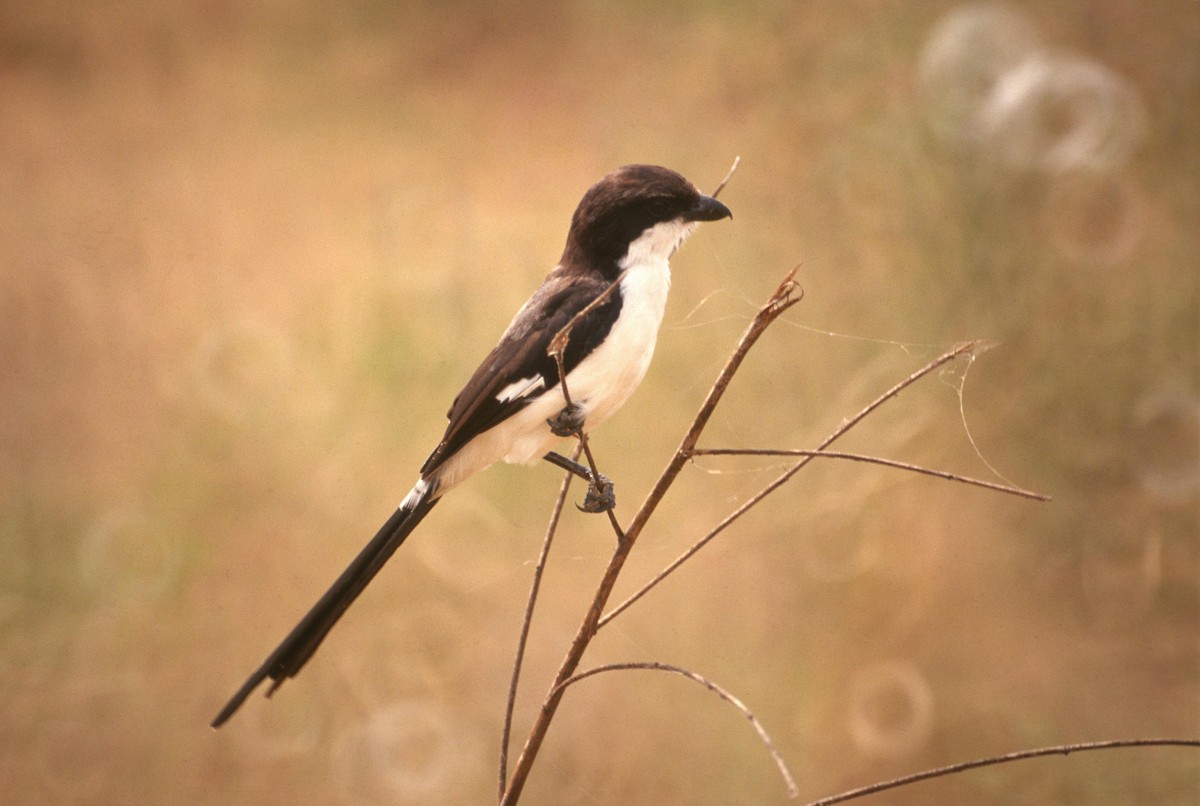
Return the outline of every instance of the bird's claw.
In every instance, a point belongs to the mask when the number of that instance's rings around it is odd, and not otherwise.
[[[571,403],[565,407],[555,416],[546,420],[551,431],[555,436],[568,437],[580,433],[586,419],[583,408],[579,404]]]
[[[616,504],[615,489],[612,481],[603,475],[599,475],[598,479],[589,486],[587,493],[582,504],[576,505],[579,510],[588,513],[602,513],[612,510]]]

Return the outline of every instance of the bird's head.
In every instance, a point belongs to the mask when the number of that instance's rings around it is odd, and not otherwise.
[[[675,171],[653,165],[626,165],[605,176],[585,193],[574,213],[562,260],[564,265],[583,270],[599,271],[607,276],[615,277],[629,259],[667,259],[700,222],[718,220],[732,215],[728,208],[714,198],[703,194],[690,182]]]

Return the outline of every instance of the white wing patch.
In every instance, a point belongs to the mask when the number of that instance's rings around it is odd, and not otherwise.
[[[540,374],[531,377],[518,380],[508,385],[499,391],[495,397],[498,402],[505,403],[522,398],[539,391],[544,387],[545,380]]]
[[[417,506],[427,495],[431,490],[432,483],[426,479],[421,478],[401,502],[398,508],[410,510]]]

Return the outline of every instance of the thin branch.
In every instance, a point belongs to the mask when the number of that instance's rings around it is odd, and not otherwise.
[[[725,529],[740,518],[769,495],[787,482],[801,469],[813,460],[815,456],[806,456],[746,501],[638,590],[598,621],[597,628],[605,625],[656,586]],[[943,365],[963,354],[971,353],[992,343],[980,340],[974,340],[959,345],[935,359],[886,391],[865,407],[856,415],[845,421],[818,445],[816,452],[820,452],[860,422],[881,405],[896,396],[904,389]]]
[[[569,337],[570,330],[579,319],[582,314],[593,307],[598,301],[594,301],[582,311],[570,320],[552,339],[548,352],[555,360],[559,376],[559,381],[565,404],[568,408],[573,404],[569,391],[563,357]],[[601,482],[602,477],[590,448],[586,434],[581,425],[575,434],[580,448],[585,456],[592,475],[592,489],[598,495],[603,493]],[[619,543],[624,538],[624,533],[613,511],[611,507],[605,511]],[[608,295],[620,280],[620,279],[609,286],[601,296]]]
[[[743,455],[758,456],[793,456],[818,457],[849,460],[877,464],[989,489],[995,491],[1040,501],[1051,501],[1049,496],[1013,486],[964,476],[947,471],[929,468],[905,462],[866,455],[841,452],[794,449],[704,449],[698,448],[693,452],[693,456]]]
[[[570,334],[573,329],[582,319],[608,300],[626,276],[628,269],[624,269],[617,277],[604,291],[572,317],[559,331],[553,338],[547,348],[547,353],[558,361],[560,377],[563,378],[561,359],[569,341]]]
[[[721,181],[711,195],[715,199],[729,182],[733,176],[740,164],[740,155],[734,157],[735,158],[729,170],[726,175]]]
[[[499,799],[503,798],[507,780],[507,761],[515,703],[527,640],[544,570],[573,476],[571,472],[565,472],[551,515],[538,559],[534,571],[516,651],[507,699],[501,739],[499,767]],[[577,460],[581,450],[577,448],[572,459]]]
[[[707,396],[678,448],[626,530],[624,539],[619,542],[600,581],[592,602],[567,652],[531,729],[515,766],[502,803],[508,806],[517,802],[562,697],[562,690],[557,687],[573,675],[597,628],[597,624],[622,568],[642,529],[682,469],[726,388],[750,349],[770,324],[801,298],[793,269],[787,274],[747,328]]]
[[[881,405],[899,394],[903,390],[934,370],[964,354],[975,354],[992,348],[997,343],[991,340],[978,339],[961,343],[916,371],[884,393],[853,417],[847,420],[818,445],[817,450],[822,450],[838,439]],[[802,461],[801,466],[811,460],[811,457]]]
[[[1067,755],[1071,753],[1116,748],[1146,746],[1175,746],[1200,747],[1200,739],[1147,738],[1143,739],[1099,741],[1055,746],[1022,751],[949,765],[874,784],[811,802],[805,806],[829,806],[917,782],[977,768],[1032,758],[1053,755]]]
[[[580,443],[596,482],[596,490],[601,493],[600,484],[601,475],[598,469],[585,434],[581,431],[578,436]],[[617,519],[614,508],[607,508],[605,513],[616,536],[618,542],[625,540],[625,533]]]
[[[799,797],[799,789],[786,763],[763,726],[750,710],[734,695],[709,679],[689,670],[676,666],[654,662],[620,663],[603,665],[571,676],[558,685],[552,693],[560,693],[568,687],[584,679],[605,672],[627,670],[646,670],[667,672],[683,676],[703,686],[737,709],[749,721],[770,754],[785,783],[791,798]]]

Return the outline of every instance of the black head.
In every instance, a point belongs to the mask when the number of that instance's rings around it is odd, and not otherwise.
[[[656,225],[674,222],[680,226],[679,235],[671,250],[689,234],[695,222],[716,220],[731,216],[729,209],[719,201],[701,193],[686,178],[671,170],[653,165],[626,165],[605,176],[585,193],[573,216],[562,263],[573,268],[598,271],[614,277],[620,269],[618,264],[626,254],[630,244]]]

